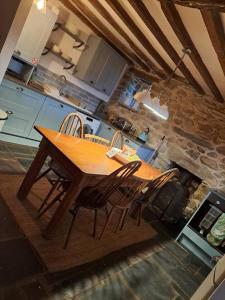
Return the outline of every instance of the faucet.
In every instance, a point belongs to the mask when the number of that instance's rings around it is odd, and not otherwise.
[[[67,79],[65,75],[61,75],[59,76],[60,80],[60,85],[59,92],[60,96],[64,96],[64,94],[63,90],[65,85],[67,81]]]

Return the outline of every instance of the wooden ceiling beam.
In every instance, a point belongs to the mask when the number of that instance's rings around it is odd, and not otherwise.
[[[161,81],[162,79],[155,76],[154,75],[154,74],[147,73],[133,66],[132,65],[129,69],[129,71],[133,73],[136,76],[140,78],[145,80],[146,81],[153,82],[157,82],[157,83]]]
[[[180,62],[180,57],[158,25],[148,10],[142,0],[128,0],[131,5],[133,8],[139,15],[145,24],[168,54],[171,59],[176,65],[179,64],[179,68],[188,81],[200,94],[204,94],[204,92],[202,88],[199,84],[195,79],[184,63],[184,61]]]
[[[209,35],[213,46],[217,55],[219,61],[224,74],[225,76],[225,35],[223,25],[220,14],[217,9],[202,9],[201,12],[204,21]]]
[[[98,36],[102,38],[116,50],[122,56],[126,59],[129,64],[133,64],[134,62],[141,67],[146,71],[149,71],[149,68],[132,52],[125,47],[107,28],[103,27],[100,21],[95,17],[95,19],[96,23],[93,22],[93,17],[92,20],[88,18],[68,0],[60,0],[60,2],[72,12],[85,24]],[[81,11],[86,12],[86,8],[85,10],[81,10]],[[75,2],[79,4],[77,0]],[[90,11],[91,15],[94,15],[91,13]]]
[[[189,34],[185,27],[181,18],[173,2],[172,1],[164,0],[160,0],[162,11],[163,9],[164,15],[165,15],[173,30],[176,34],[177,36],[184,48],[192,50],[191,51],[190,57],[201,75],[204,80],[207,84],[212,93],[219,102],[224,102],[223,96],[221,94],[212,77],[204,63],[200,55],[191,39]]]
[[[133,41],[131,37],[121,28],[112,16],[105,7],[101,4],[99,0],[89,0],[89,1],[98,12],[107,22],[111,24],[111,25],[127,42],[131,48],[144,63],[148,66],[150,72],[150,69],[154,70],[152,71],[156,70],[156,67],[150,59],[150,58],[145,55],[136,45]]]
[[[225,1],[223,0],[171,0],[174,4],[178,4],[179,5],[188,7],[201,9],[206,8],[213,9],[215,8],[221,11],[225,12]]]
[[[142,45],[154,59],[163,69],[166,73],[170,73],[173,71],[170,67],[154,48],[149,41],[149,40],[143,33],[136,24],[134,20],[132,18],[126,11],[123,7],[118,0],[106,0],[106,1],[110,6],[113,9],[123,22]]]

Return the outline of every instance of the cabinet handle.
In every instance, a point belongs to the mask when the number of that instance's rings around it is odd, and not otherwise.
[[[21,87],[16,87],[16,90],[19,92],[23,92],[23,88]]]
[[[62,103],[60,106],[62,109],[64,107]]]
[[[90,83],[93,84],[94,83],[91,79]]]
[[[106,89],[101,90],[106,93]]]
[[[111,130],[111,127],[108,127],[108,130]]]
[[[11,111],[7,111],[5,112],[9,115],[12,115],[14,113]]]
[[[125,139],[125,142],[129,143],[130,141],[127,139]]]

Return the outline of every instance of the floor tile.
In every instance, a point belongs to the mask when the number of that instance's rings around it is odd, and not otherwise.
[[[141,262],[134,265],[123,272],[122,273],[123,278],[124,278],[129,286],[140,299],[145,300],[153,299],[156,300],[169,300],[173,299],[179,295],[170,282],[172,281],[169,275],[163,272],[163,270],[156,264],[152,258],[148,260],[144,260]]]
[[[0,172],[4,174],[23,174],[25,173],[25,169],[23,167],[18,161],[17,159],[0,159]]]
[[[113,278],[106,280],[102,282],[98,285],[93,288],[90,289],[81,294],[76,298],[74,299],[87,300],[117,300],[126,299],[128,300],[137,299],[137,298],[130,289],[130,288],[126,286],[123,282],[120,277],[116,277],[118,278]]]
[[[34,275],[43,272],[44,268],[37,257],[34,253],[30,245],[27,240],[23,239],[15,239],[7,241],[0,242],[0,286],[9,284],[22,279],[26,277]]]
[[[0,241],[8,239],[23,237],[24,236],[21,230],[17,224],[12,214],[6,205],[1,198],[1,194],[0,196],[0,237]]]
[[[186,268],[172,255],[171,255],[166,249],[159,252],[155,253],[152,257],[157,264],[163,268],[163,270],[176,284],[187,296],[191,296],[200,284],[201,282],[197,279],[199,278],[195,277],[193,273]]]

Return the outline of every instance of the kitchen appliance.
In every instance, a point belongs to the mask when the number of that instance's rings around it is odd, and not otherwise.
[[[112,120],[112,124],[114,125],[122,131],[127,132],[129,132],[133,127],[132,123],[126,119],[121,117],[118,117],[114,120]]]
[[[13,55],[7,68],[6,74],[7,74],[25,83],[29,83],[28,82],[32,73],[34,69],[34,66],[20,58],[17,57]]]
[[[149,135],[150,129],[147,127],[144,131],[140,133],[140,134],[137,138],[137,140],[143,143],[147,142],[149,138]]]
[[[96,133],[98,129],[100,124],[100,120],[86,114],[82,112],[77,112],[77,116],[78,114],[81,118],[83,122],[84,128],[85,128],[89,131],[87,132],[86,133],[96,134]],[[91,133],[90,131],[90,127],[92,131]]]
[[[225,254],[225,250],[224,243],[221,242],[220,246],[215,246],[207,240],[207,236],[219,218],[225,211],[225,195],[217,192],[218,191],[210,191],[203,201],[201,205],[190,219],[181,232],[176,240],[205,262],[208,266],[212,267],[213,265],[212,261],[213,257],[221,257]]]

